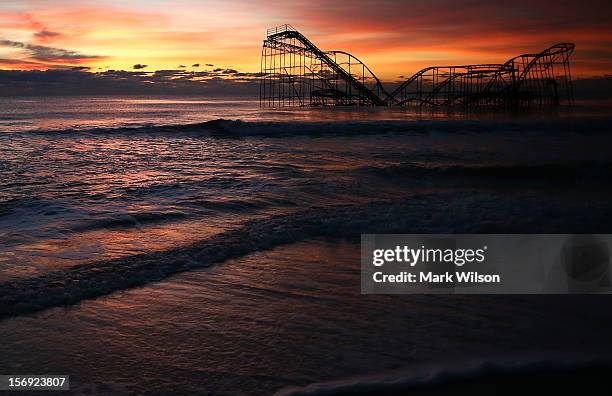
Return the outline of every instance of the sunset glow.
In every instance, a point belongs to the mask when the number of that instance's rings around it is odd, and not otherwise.
[[[41,70],[81,66],[92,72],[110,70],[211,70],[215,68],[230,68],[245,72],[258,72],[260,48],[267,27],[290,23],[316,41],[321,48],[346,50],[360,57],[383,79],[394,80],[430,65],[500,62],[520,53],[540,50],[556,42],[571,41],[578,45],[573,64],[575,76],[602,76],[612,71],[612,35],[608,26],[609,4],[602,2],[590,1],[569,5],[551,1],[520,1],[506,6],[479,0],[464,3],[458,8],[449,0],[427,2],[413,1],[402,2],[365,0],[329,2],[237,1],[226,2],[185,0],[171,1],[151,1],[137,0],[129,2],[112,0],[94,1],[22,1],[8,0],[0,3],[0,68],[16,70]]]

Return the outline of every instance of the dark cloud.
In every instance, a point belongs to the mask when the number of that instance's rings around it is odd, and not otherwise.
[[[133,69],[137,69],[136,70],[147,68],[146,67],[149,65],[141,64],[135,64],[134,66],[133,64]]]
[[[76,71],[87,71],[91,69],[90,67],[86,66],[75,66],[77,67],[72,67],[71,70]]]
[[[252,78],[258,78],[263,76],[267,74],[266,73],[256,72],[238,72],[233,74],[233,77]]]
[[[204,72],[194,72],[183,70],[161,70],[153,72],[137,71],[111,70],[93,73],[82,70],[60,69],[61,70],[28,71],[0,70],[0,96],[47,95],[117,95],[160,94],[203,95],[239,95],[248,94],[257,95],[259,91],[259,81],[255,74],[245,73],[244,77],[237,78],[224,76],[220,73]]]
[[[185,68],[188,66],[184,65],[179,65],[176,67],[181,68]]]
[[[47,41],[61,36],[61,33],[56,32],[48,30],[44,28],[39,31],[35,33],[34,34],[34,38],[35,38],[40,41]]]
[[[200,64],[198,63],[196,63],[191,66],[195,68],[201,67],[200,66]]]
[[[184,76],[188,74],[189,73],[184,70],[173,70],[169,69],[171,70],[156,70],[153,74],[154,76],[170,78],[174,78]]]
[[[0,58],[0,65],[4,64],[11,65],[34,65],[41,66],[43,65],[38,62],[26,61],[25,60],[6,58]]]
[[[289,7],[286,1],[270,0],[268,4],[273,9],[283,9],[284,19],[299,21],[295,27],[317,43],[320,36],[336,48],[346,50],[358,56],[384,58],[389,54],[397,64],[387,67],[386,73],[391,76],[416,72],[421,67],[449,62],[456,63],[503,62],[517,54],[541,50],[547,46],[559,42],[576,42],[577,48],[573,59],[583,58],[586,62],[573,70],[578,75],[602,74],[609,71],[609,58],[595,54],[591,57],[582,55],[587,46],[600,51],[612,41],[610,30],[610,16],[612,12],[612,2],[603,0],[524,0],[502,1],[480,0],[435,0],[423,1],[371,0],[336,0],[332,2],[320,0],[291,2]],[[413,55],[423,61],[416,65]],[[376,70],[380,71],[376,64],[372,63]]]
[[[189,95],[257,95],[259,91],[259,78],[262,73],[239,72],[225,75],[225,69],[218,71],[158,70],[154,72],[140,71],[110,70],[98,72],[89,72],[83,67],[66,68],[60,69],[52,69],[44,71],[35,70],[31,71],[0,70],[0,96],[45,95],[111,95],[166,94]],[[610,98],[612,94],[612,76],[604,76],[595,78],[575,80],[576,97],[581,99],[596,98]]]
[[[97,75],[111,77],[118,79],[132,79],[136,77],[147,76],[151,73],[143,71],[134,71],[114,70],[111,69],[100,73]]]
[[[214,65],[214,64],[207,63],[206,66],[211,67],[215,66]]]
[[[44,62],[55,62],[59,61],[68,62],[77,62],[103,58],[103,56],[82,54],[71,50],[64,49],[40,45],[35,45],[23,42],[7,40],[0,40],[0,46],[2,46],[23,49],[29,53],[32,59]]]

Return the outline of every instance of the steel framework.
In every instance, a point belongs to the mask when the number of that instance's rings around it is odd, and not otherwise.
[[[288,24],[267,30],[267,39],[263,43],[261,62],[261,72],[260,97],[262,105],[273,106],[354,105],[385,105],[387,94],[380,81],[364,63],[354,56],[344,51],[322,51],[303,35]]]
[[[268,30],[263,44],[261,58],[260,104],[270,107],[298,106],[355,105],[382,106],[386,105],[449,106],[473,106],[509,105],[516,106],[573,104],[573,95],[569,59],[575,47],[573,43],[562,43],[554,45],[539,53],[519,55],[502,64],[486,64],[428,67],[419,71],[396,88],[392,93],[388,93],[376,75],[358,58],[344,51],[323,51],[290,25],[282,25]]]

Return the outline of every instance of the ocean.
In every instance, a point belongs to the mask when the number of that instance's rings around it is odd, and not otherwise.
[[[571,364],[612,357],[612,319],[607,296],[409,296],[361,295],[359,281],[360,234],[365,233],[610,233],[612,229],[611,185],[612,151],[609,111],[591,106],[527,113],[338,108],[304,109],[265,109],[250,98],[141,97],[0,98],[0,351],[3,373],[69,373],[74,393],[105,394],[165,394],[180,388],[187,394],[331,394],[338,389],[396,385],[438,376],[414,374],[427,370],[464,376],[490,364],[511,368],[540,364]]]

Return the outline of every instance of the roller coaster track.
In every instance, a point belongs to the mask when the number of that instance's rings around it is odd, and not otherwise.
[[[401,84],[390,94],[372,71],[360,60],[351,54],[343,51],[323,51],[290,25],[283,25],[269,30],[262,49],[260,96],[261,105],[271,106],[344,105],[367,105],[376,106],[389,105],[448,106],[461,105],[470,106],[491,105],[558,104],[563,100],[568,103],[573,103],[569,58],[575,47],[573,43],[562,43],[554,45],[539,53],[519,55],[502,64],[483,64],[452,66],[435,66],[422,69]],[[560,85],[563,92],[559,93]]]
[[[269,30],[262,52],[262,77],[261,100],[273,104],[290,105],[294,103],[298,105],[311,104],[320,104],[317,99],[331,98],[335,104],[344,104],[385,105],[388,94],[380,81],[363,62],[351,54],[344,51],[323,51],[302,34],[287,24]],[[304,86],[308,87],[309,99],[303,97]],[[321,85],[316,86],[315,78]],[[345,61],[339,61],[340,56]],[[310,63],[304,60],[309,58]]]
[[[420,105],[444,105],[465,104],[468,97],[478,95],[479,81],[499,72],[502,65],[496,64],[479,64],[477,65],[447,66],[437,66],[424,68],[416,73],[398,87],[389,95],[388,104],[403,105],[415,104]]]
[[[575,48],[575,44],[571,43],[558,43],[536,54],[526,54],[520,55],[511,59],[504,64],[504,68],[515,71],[512,76],[519,75],[512,83],[504,87],[508,95],[520,98],[526,96],[541,96],[551,89],[558,90],[558,85],[562,84],[565,89],[565,96],[568,102],[573,103],[573,95],[569,65],[569,58]],[[555,69],[555,66],[563,67],[563,71],[560,75]],[[552,100],[559,100],[558,92],[554,92]],[[501,74],[495,77],[500,78]]]

